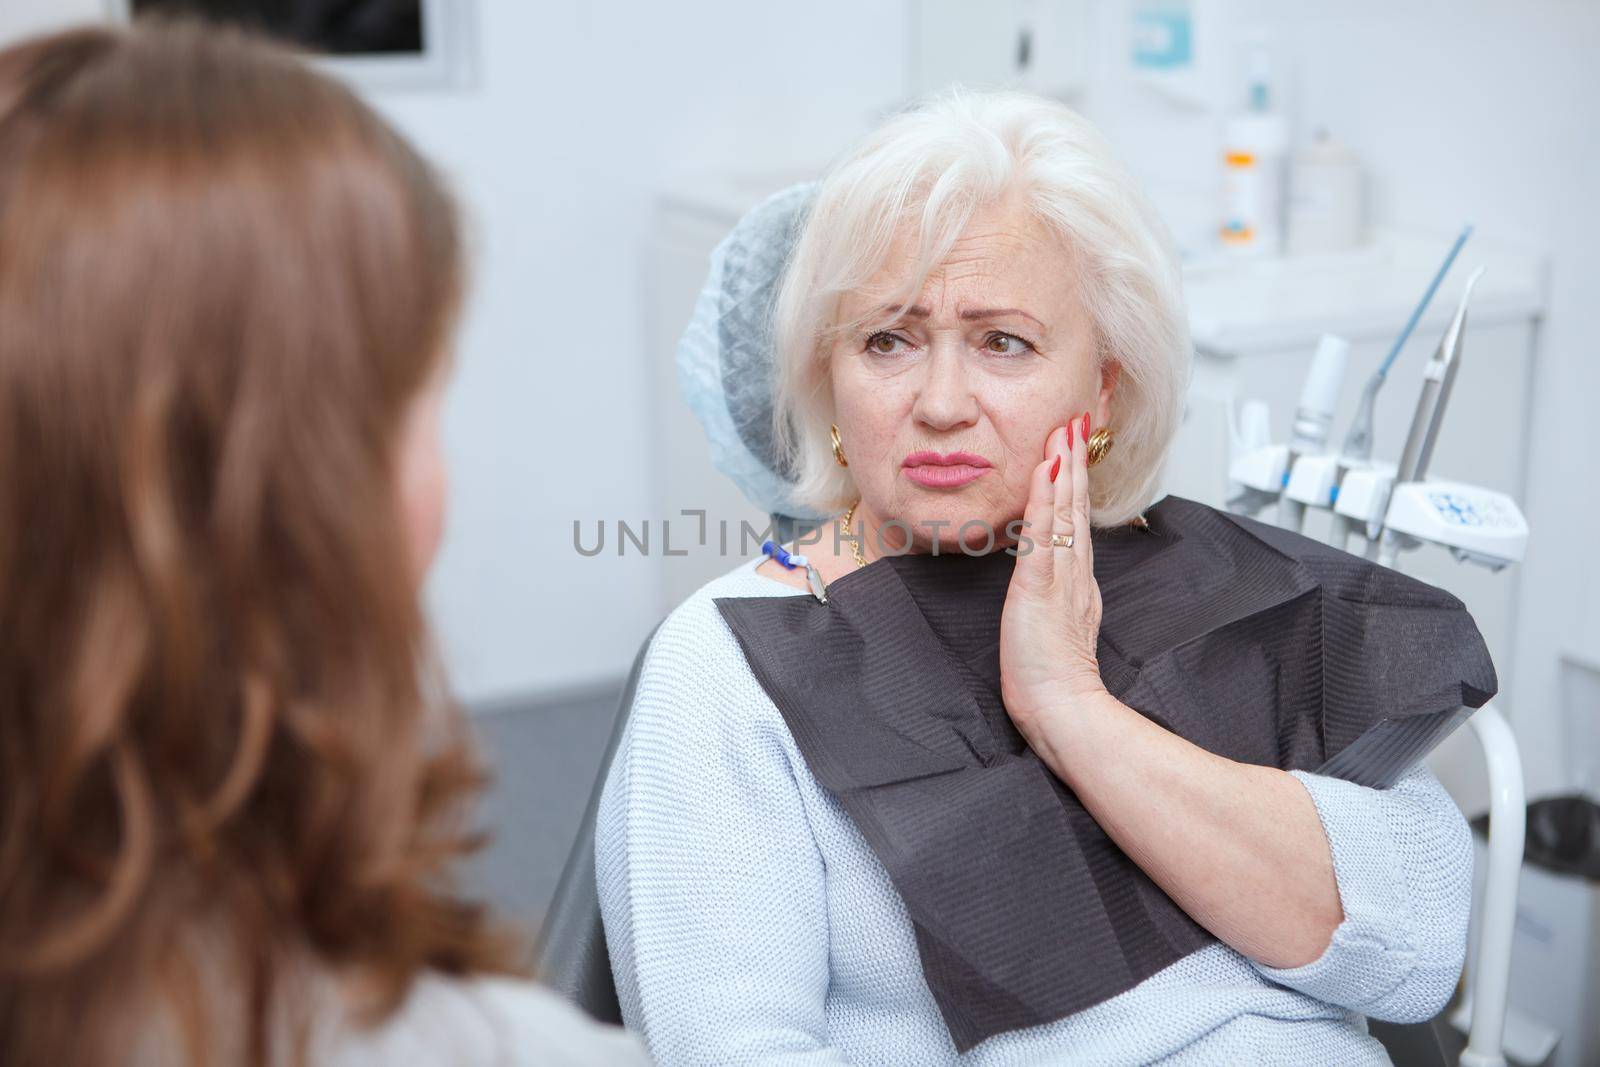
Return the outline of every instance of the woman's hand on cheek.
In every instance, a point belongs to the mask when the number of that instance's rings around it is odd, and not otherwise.
[[[1009,715],[1028,743],[1049,763],[1051,726],[1105,690],[1098,671],[1097,643],[1103,605],[1094,575],[1085,441],[1089,431],[1086,414],[1051,432],[1046,444],[1046,457],[1033,471],[1025,517],[1026,526],[1002,616],[1000,654],[1002,697]],[[1051,546],[1051,534],[1073,534],[1072,548]]]

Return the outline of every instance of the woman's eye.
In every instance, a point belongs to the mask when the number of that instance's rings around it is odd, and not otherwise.
[[[903,339],[892,333],[886,332],[880,332],[872,335],[867,339],[866,346],[869,351],[882,355],[892,355],[897,353],[905,343]]]
[[[989,335],[986,339],[984,345],[986,350],[998,355],[1021,355],[1034,349],[1030,343],[1014,335],[996,332]]]

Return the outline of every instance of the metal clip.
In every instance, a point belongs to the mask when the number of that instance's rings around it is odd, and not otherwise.
[[[812,595],[823,604],[827,604],[826,588],[820,575],[814,566],[807,562],[805,566],[807,579]]]

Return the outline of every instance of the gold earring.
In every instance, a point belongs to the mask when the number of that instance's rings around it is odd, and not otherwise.
[[[1102,427],[1092,432],[1087,443],[1086,466],[1092,468],[1102,461],[1114,443],[1114,434],[1109,429]]]
[[[831,433],[832,449],[834,457],[838,465],[842,467],[849,467],[848,462],[843,452],[840,435],[836,425],[831,425]]]

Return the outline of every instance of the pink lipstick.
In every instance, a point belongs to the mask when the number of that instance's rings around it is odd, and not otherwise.
[[[943,454],[931,451],[918,451],[905,456],[901,466],[909,479],[919,485],[930,488],[954,488],[966,485],[982,476],[992,465],[981,456],[970,452],[960,451]]]

